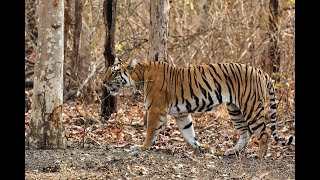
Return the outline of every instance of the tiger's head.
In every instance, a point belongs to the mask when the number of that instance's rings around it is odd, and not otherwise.
[[[137,65],[137,61],[138,60],[134,59],[129,62],[124,62],[116,58],[114,65],[110,66],[107,70],[107,71],[103,80],[103,84],[107,89],[110,93],[111,95],[115,96],[121,88],[126,87],[135,87],[135,82],[131,77],[130,73],[134,70],[136,63]]]

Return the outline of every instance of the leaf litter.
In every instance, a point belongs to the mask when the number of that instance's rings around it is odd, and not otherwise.
[[[54,150],[38,150],[26,146],[25,155],[25,179],[42,179],[46,178],[55,179],[146,179],[152,178],[185,179],[294,179],[295,169],[295,148],[294,144],[288,147],[282,147],[275,143],[272,137],[266,157],[261,160],[250,157],[258,151],[259,143],[257,138],[253,137],[242,153],[235,157],[224,157],[222,152],[234,146],[238,138],[238,134],[229,119],[225,106],[221,105],[213,112],[193,114],[194,123],[196,135],[201,143],[205,144],[207,151],[199,155],[194,155],[191,149],[183,139],[177,128],[174,117],[168,116],[167,125],[159,134],[157,141],[149,151],[132,153],[130,147],[142,144],[146,133],[146,127],[143,120],[145,109],[143,104],[142,97],[136,98],[121,95],[118,100],[118,110],[107,121],[99,116],[99,104],[82,105],[81,103],[65,103],[63,110],[65,133],[67,140],[67,148]],[[284,122],[294,123],[294,114],[287,115],[283,118],[279,118],[280,124],[278,132],[280,136],[294,133],[294,127],[287,127]],[[29,134],[30,109],[25,115],[25,134]]]

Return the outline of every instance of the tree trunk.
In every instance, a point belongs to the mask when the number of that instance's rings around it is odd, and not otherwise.
[[[168,27],[169,21],[169,11],[170,7],[169,2],[168,0],[152,0],[154,1],[150,1],[150,15],[149,36],[149,45],[148,60],[153,61],[168,61],[167,50]],[[147,113],[145,113],[144,116],[144,124],[146,127],[147,123]]]
[[[278,26],[277,28],[278,22],[278,13],[279,15],[278,6],[278,0],[270,0],[269,9],[270,9],[269,22],[269,42],[270,40],[268,56],[270,61],[267,64],[267,72],[270,72],[276,81],[277,82],[281,81],[280,80],[280,77],[278,73],[279,72],[280,64],[280,50],[278,47]]]
[[[73,81],[71,86],[76,86],[76,88],[79,84],[79,78],[81,78],[82,74],[82,66],[83,64],[79,55],[80,35],[81,35],[82,23],[82,7],[83,5],[82,0],[76,0],[75,3],[75,24],[73,42],[73,52],[71,64],[72,69],[71,73],[72,72],[71,76]]]
[[[116,8],[117,0],[105,0],[103,4],[104,23],[106,28],[105,47],[104,56],[106,69],[111,65],[113,65],[115,60],[115,39],[116,17]],[[112,113],[116,112],[116,107],[117,101],[116,97],[111,95],[107,90],[106,87],[102,86],[103,91],[102,106],[102,115],[107,119],[109,118]]]
[[[37,61],[35,65],[35,71],[33,95],[32,108],[30,127],[30,133],[28,140],[29,145],[36,148],[65,148],[66,141],[64,132],[62,112],[63,98],[63,71],[64,49],[64,1],[60,0],[56,0],[52,1],[48,0],[39,0],[39,18],[37,52]]]
[[[68,37],[68,33],[70,29],[71,23],[72,25],[72,20],[68,12],[70,12],[71,11],[70,0],[65,0],[64,17],[65,15],[64,19],[65,17],[64,23],[65,27],[64,25],[64,56],[66,59],[67,55],[67,47]]]
[[[148,55],[149,60],[150,60],[161,61],[159,60],[167,61],[167,45],[168,31],[169,13],[169,9],[170,9],[168,0],[152,0],[154,1],[150,1],[150,21],[149,32],[150,36],[149,41],[149,51]]]

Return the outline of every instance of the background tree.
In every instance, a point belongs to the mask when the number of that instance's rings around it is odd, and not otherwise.
[[[166,61],[168,60],[167,56],[167,45],[168,33],[169,13],[169,9],[170,9],[168,0],[154,0],[150,1],[150,14],[149,35],[149,49],[148,60],[153,60],[157,61],[161,60]]]
[[[80,41],[80,37],[82,28],[82,15],[83,5],[82,0],[76,0],[75,3],[75,24],[73,40],[73,52],[71,64],[71,70],[72,86],[78,86],[79,84],[79,77],[82,77],[83,63],[81,58],[79,54]]]
[[[105,57],[105,65],[106,69],[110,66],[114,64],[115,58],[115,39],[116,17],[116,10],[117,0],[105,0],[103,4],[103,8],[104,22],[106,31],[105,44],[104,59]],[[102,106],[102,115],[107,118],[113,113],[116,112],[116,97],[111,95],[103,85]]]
[[[64,133],[64,127],[62,124],[63,117],[62,116],[63,92],[63,73],[64,51],[64,1],[39,0],[38,12],[39,16],[37,52],[37,59],[34,70],[35,74],[34,81],[33,96],[31,110],[32,108],[30,127],[29,145],[38,148],[64,148],[66,144],[66,141]]]
[[[269,47],[268,54],[269,62],[265,63],[267,64],[267,72],[268,72],[273,75],[274,79],[278,82],[280,81],[280,77],[279,73],[280,67],[280,50],[278,46],[278,41],[279,37],[278,26],[279,4],[278,0],[270,0],[269,5],[270,12],[269,19],[269,30],[268,34],[269,38]]]

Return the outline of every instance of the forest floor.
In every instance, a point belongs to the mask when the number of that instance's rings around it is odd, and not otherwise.
[[[205,113],[193,114],[196,135],[199,141],[208,145],[207,151],[199,155],[194,155],[191,148],[186,144],[178,130],[174,119],[168,115],[167,126],[161,131],[155,145],[148,151],[138,153],[131,151],[130,147],[136,144],[142,144],[146,131],[143,118],[145,110],[141,96],[119,96],[117,112],[107,122],[99,117],[99,103],[86,105],[82,103],[66,102],[64,108],[64,120],[67,143],[67,149],[38,150],[25,145],[25,179],[157,179],[278,179],[295,179],[295,140],[289,147],[283,147],[276,144],[273,138],[271,138],[267,155],[262,159],[257,159],[252,156],[257,152],[259,144],[254,136],[240,156],[226,157],[220,154],[235,144],[238,137],[237,133],[230,120],[224,105],[219,106],[216,111]],[[294,134],[294,113],[290,112],[280,112],[278,119],[278,133],[281,137]],[[25,134],[28,135],[30,119],[30,109],[25,115]]]

